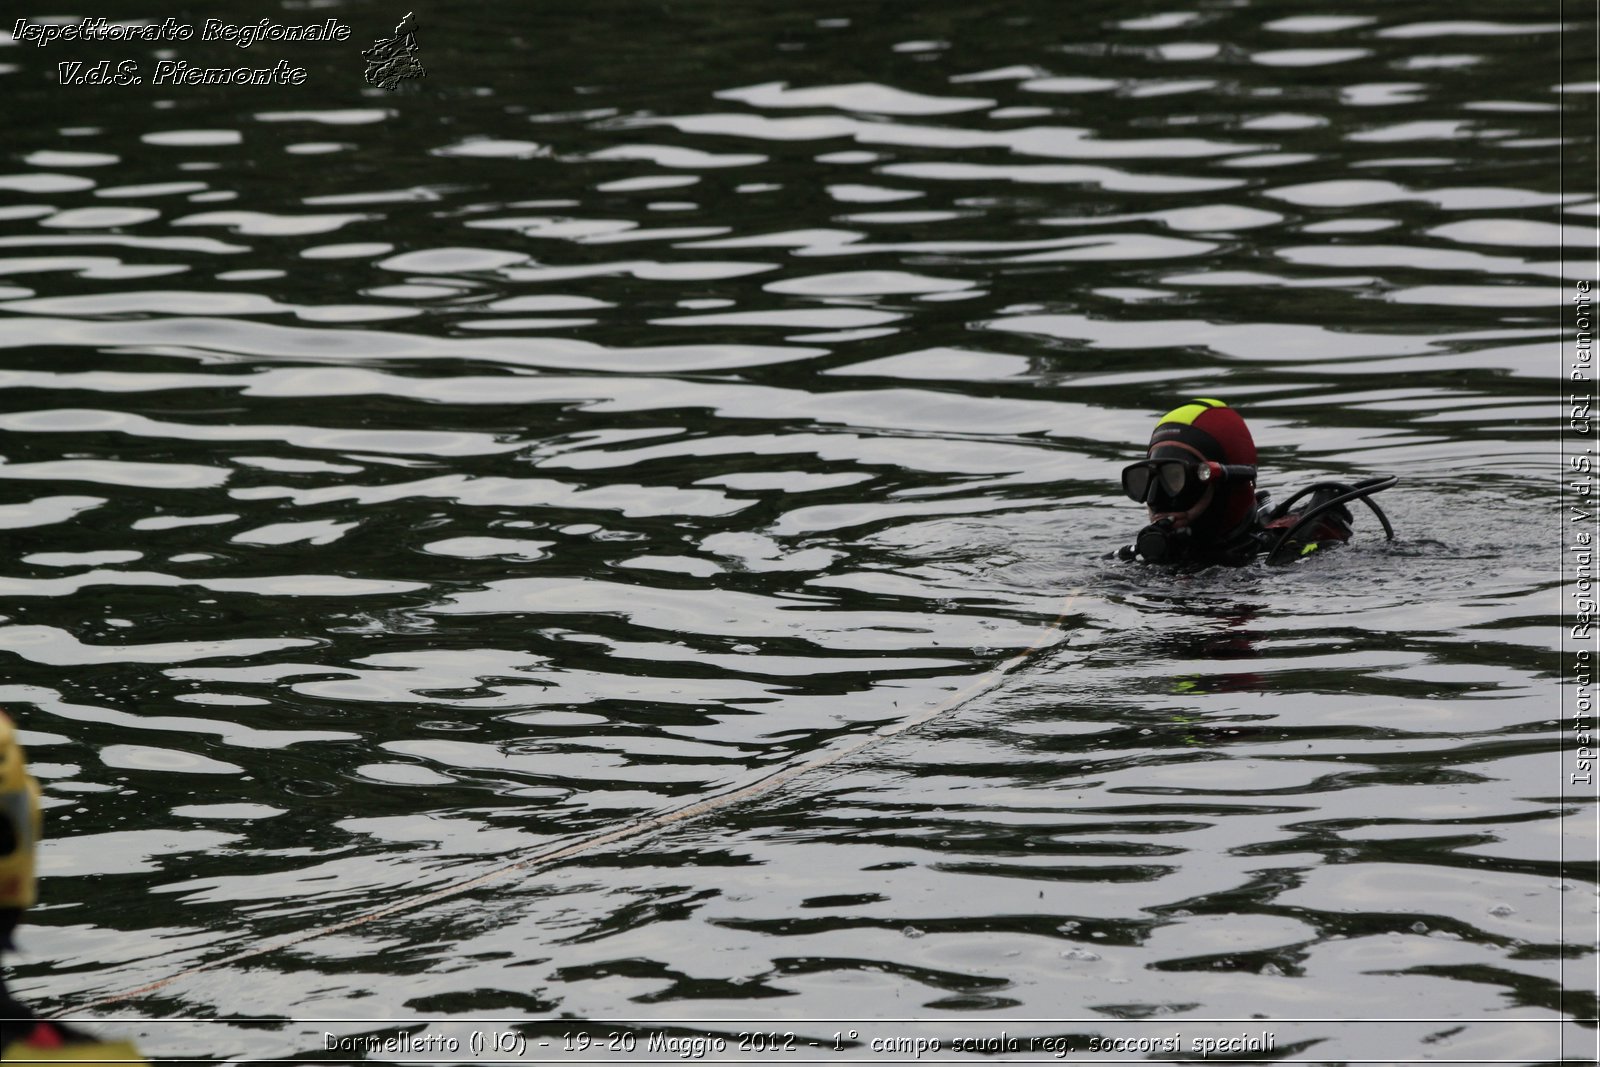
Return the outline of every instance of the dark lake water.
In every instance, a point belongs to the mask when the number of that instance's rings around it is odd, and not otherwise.
[[[1548,4],[1037,3],[443,3],[418,12],[423,77],[390,94],[364,84],[358,51],[405,13],[367,3],[214,3],[180,18],[348,22],[350,43],[0,46],[7,117],[0,180],[0,701],[17,719],[47,802],[42,893],[10,975],[19,997],[135,1038],[148,1055],[314,1059],[329,1033],[461,1039],[489,1021],[534,1043],[527,1056],[643,1055],[649,1032],[736,1034],[749,1019],[834,1051],[832,1034],[950,1040],[1005,1031],[1063,1041],[1274,1034],[1270,1055],[1308,1060],[1549,1061],[1595,1048],[1595,890],[1592,790],[1569,790],[1560,687],[1562,310],[1596,243],[1594,21]],[[1175,574],[1105,559],[1144,522],[1116,484],[1161,413],[1194,396],[1221,396],[1249,419],[1275,497],[1317,478],[1392,474],[1393,544],[1362,514],[1352,545],[1293,566]],[[859,749],[741,802],[551,864],[505,865],[850,749]],[[158,60],[305,67],[303,86],[170,87],[148,83]],[[62,87],[56,62],[136,59],[145,85]],[[404,910],[243,959],[234,955],[397,905]],[[494,871],[494,881],[425,904],[422,895]],[[54,16],[162,16],[109,4]],[[179,976],[116,1004],[98,999]],[[837,1056],[892,1059],[858,1043]]]

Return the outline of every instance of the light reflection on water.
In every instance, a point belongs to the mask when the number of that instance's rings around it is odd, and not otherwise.
[[[1064,637],[983,697],[745,805],[452,899],[187,978],[118,1008],[131,1017],[1076,1018],[1082,1034],[1125,1020],[1262,1019],[1322,1058],[1553,1057],[1559,1032],[1480,1020],[1556,1020],[1593,996],[1584,946],[1596,899],[1557,859],[1589,848],[1558,794],[1556,520],[1538,472],[1555,458],[1556,295],[1594,239],[1595,200],[1556,187],[1554,156],[1588,161],[1592,88],[1560,89],[1551,23],[1476,21],[1420,1],[1367,17],[1267,7],[1079,14],[1014,3],[999,17],[934,8],[849,20],[696,5],[606,19],[478,6],[472,25],[422,31],[431,73],[418,92],[368,95],[330,50],[308,51],[309,88],[263,95],[59,90],[39,50],[8,48],[16,109],[0,246],[6,565],[0,576],[0,701],[17,715],[49,805],[45,897],[13,984],[32,1004],[60,1010],[280,937],[366,913],[577,835],[670,809],[915,716],[1039,637],[1075,589]],[[1358,543],[1291,569],[1168,576],[1104,559],[1139,523],[1114,484],[1158,414],[1190,395],[1221,395],[1248,414],[1274,495],[1317,477],[1398,472],[1392,545],[1358,516]],[[282,1056],[321,1048],[309,1026],[176,1028],[123,1024],[153,1054]],[[1281,1019],[1461,1019],[1397,1030]]]

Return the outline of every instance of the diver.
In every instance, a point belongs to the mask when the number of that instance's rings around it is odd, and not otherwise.
[[[1319,481],[1271,507],[1267,492],[1256,492],[1257,452],[1251,433],[1240,414],[1217,399],[1196,399],[1164,415],[1152,433],[1147,458],[1123,468],[1122,485],[1127,497],[1147,505],[1150,520],[1134,543],[1117,551],[1117,558],[1167,564],[1242,564],[1263,555],[1271,563],[1292,561],[1327,545],[1349,540],[1353,521],[1348,505],[1360,499],[1375,513],[1390,541],[1395,534],[1387,517],[1370,496],[1397,483],[1395,477],[1372,478],[1349,484]]]
[[[42,822],[37,781],[29,774],[11,719],[0,711],[0,952],[13,950],[12,935],[24,910],[36,902],[35,855]],[[0,973],[0,1062],[49,1062],[53,1064],[119,1063],[146,1064],[136,1049],[127,1041],[102,1041],[66,1024],[40,1018],[12,997]]]

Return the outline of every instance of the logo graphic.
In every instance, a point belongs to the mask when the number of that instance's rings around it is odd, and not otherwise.
[[[408,12],[396,27],[392,37],[378,39],[373,46],[361,52],[366,61],[365,79],[368,83],[393,92],[404,79],[426,77],[426,71],[416,56],[418,45],[415,33],[416,26],[413,13]]]

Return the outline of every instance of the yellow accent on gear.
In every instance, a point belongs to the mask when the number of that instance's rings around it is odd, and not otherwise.
[[[148,1067],[148,1061],[141,1055],[133,1044],[125,1040],[72,1043],[56,1047],[41,1047],[18,1041],[8,1044],[0,1054],[0,1061],[16,1064],[45,1063],[60,1066],[116,1063]]]
[[[1226,407],[1226,404],[1219,400],[1202,398],[1197,399],[1170,412],[1161,419],[1158,424],[1175,423],[1190,425],[1203,413],[1214,408]]]
[[[0,848],[9,846],[8,852],[0,853],[0,908],[27,908],[36,901],[35,854],[42,827],[38,783],[28,774],[22,750],[17,743],[15,727],[7,716],[0,712],[0,818],[6,825],[0,835]]]

